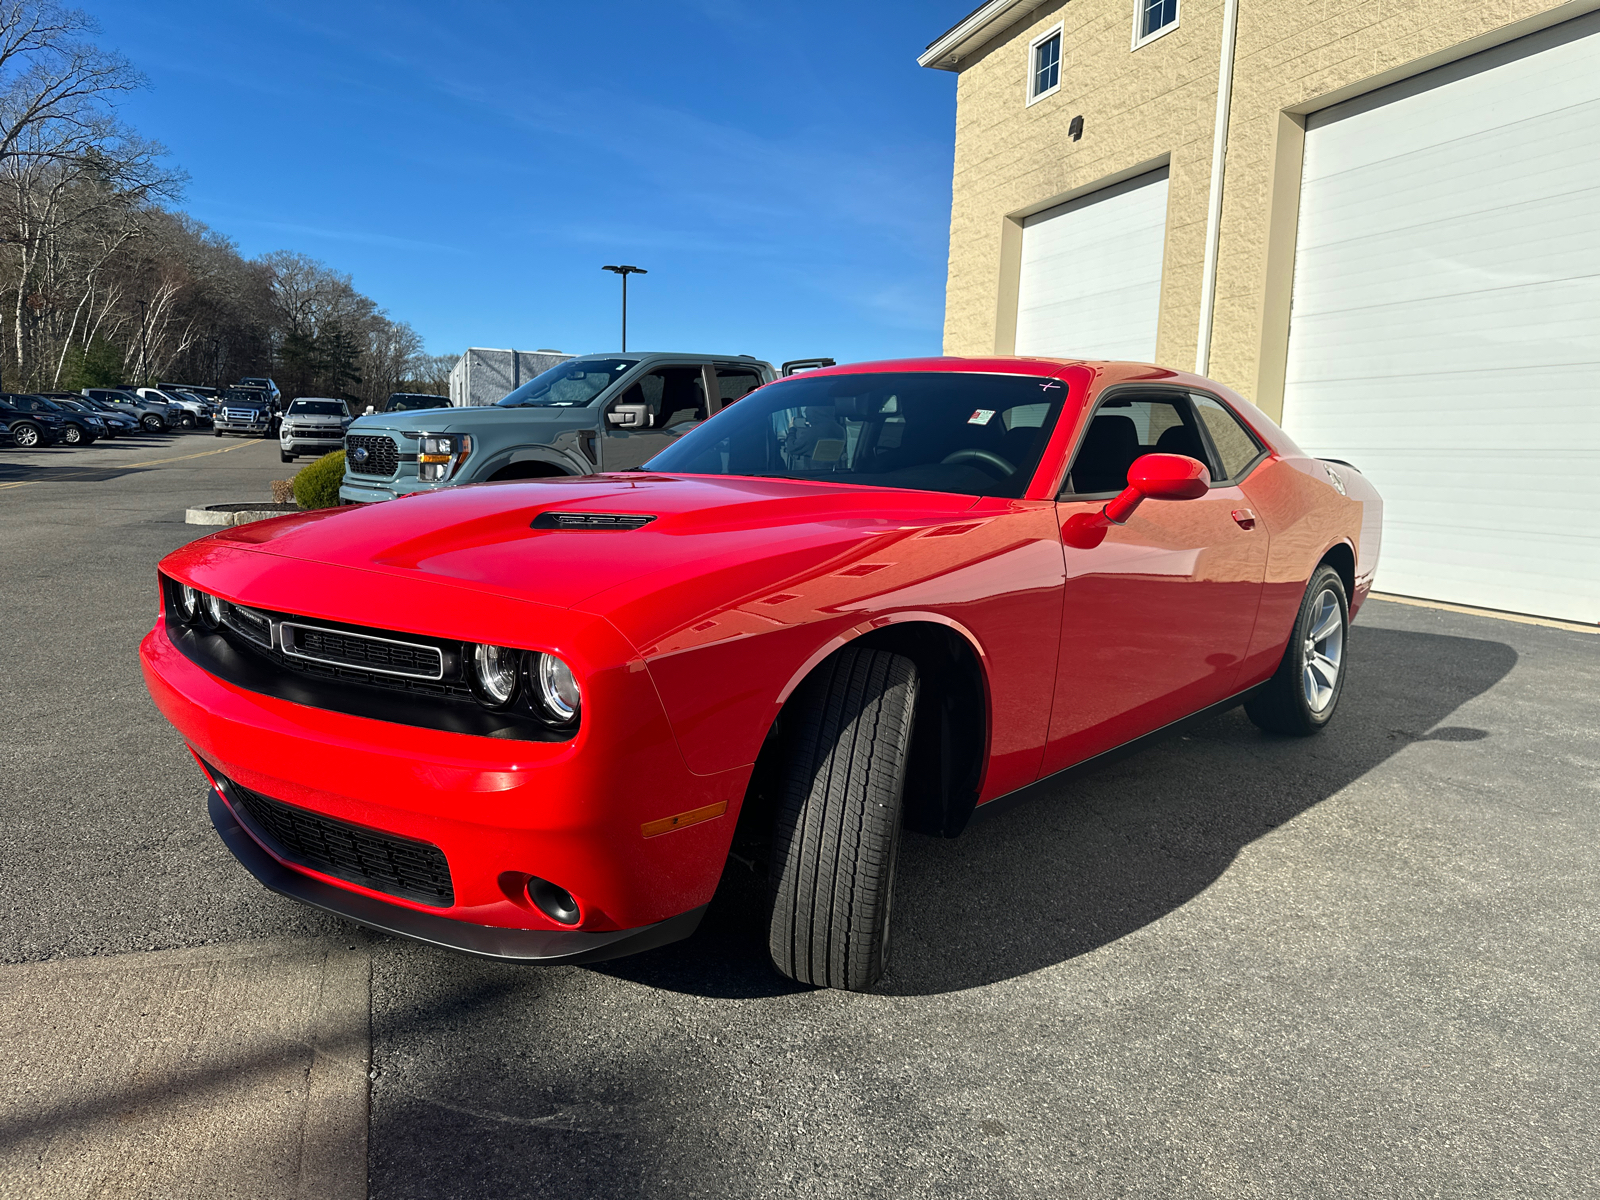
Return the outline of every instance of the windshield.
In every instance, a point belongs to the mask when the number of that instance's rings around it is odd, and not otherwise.
[[[346,410],[345,405],[341,402],[329,400],[297,400],[291,406],[289,411],[290,415],[308,415],[341,416],[345,414]]]
[[[426,409],[451,406],[448,398],[441,396],[421,394],[395,394],[390,397],[385,410],[392,412]]]
[[[941,372],[797,376],[753,393],[691,432],[646,464],[645,470],[697,474],[758,476],[915,489],[984,496],[1020,497],[1039,461],[1059,413],[1066,388],[1059,380],[1029,376]]]
[[[503,407],[584,407],[638,362],[637,358],[571,359],[551,368],[514,390],[497,404]]]

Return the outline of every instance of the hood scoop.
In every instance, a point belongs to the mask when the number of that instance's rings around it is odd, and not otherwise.
[[[546,511],[537,515],[530,524],[533,529],[548,529],[602,531],[623,531],[641,528],[656,519],[655,515],[581,512],[566,512]]]

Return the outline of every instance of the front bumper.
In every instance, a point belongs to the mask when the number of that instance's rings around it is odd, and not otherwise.
[[[406,495],[436,490],[443,485],[423,483],[415,478],[384,481],[353,480],[346,474],[339,491],[341,501],[352,503],[369,503],[390,500]]]
[[[271,433],[271,427],[270,423],[247,424],[218,420],[213,423],[213,430],[225,433],[264,437]]]
[[[145,680],[156,705],[218,777],[282,804],[392,838],[428,843],[448,864],[452,894],[444,903],[423,903],[277,858],[253,838],[244,846],[218,821],[219,831],[243,863],[268,887],[378,928],[471,953],[526,960],[610,956],[688,935],[720,879],[750,768],[697,777],[687,770],[647,673],[623,665],[593,673],[586,684],[587,722],[572,742],[532,742],[437,730],[315,708],[244,689],[210,675],[173,644],[162,620],[140,645]],[[404,611],[421,605],[420,588],[358,572],[338,572],[344,584],[305,564],[309,590],[339,592],[364,611],[389,603]],[[583,917],[575,928],[553,922],[527,898],[527,881],[536,875],[575,895]],[[498,627],[557,618],[555,613],[512,612],[485,595],[478,609]],[[569,634],[576,660],[618,634],[592,617],[589,627]],[[665,833],[645,833],[647,823],[721,805],[723,815]],[[593,651],[609,661],[627,663],[632,655],[623,645]]]
[[[267,889],[379,931],[478,956],[527,963],[592,963],[648,950],[688,937],[695,931],[705,910],[704,905],[655,924],[635,929],[593,933],[578,930],[518,929],[472,924],[402,907],[337,886],[282,864],[248,832],[218,786],[208,792],[208,809],[214,828],[235,857]]]
[[[280,447],[286,452],[294,454],[311,454],[322,455],[344,449],[343,435],[330,438],[317,438],[301,435],[280,433]]]

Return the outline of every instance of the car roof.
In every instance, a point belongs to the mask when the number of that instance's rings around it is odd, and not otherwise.
[[[988,355],[984,356],[935,356],[850,363],[804,371],[785,378],[790,379],[869,373],[914,372],[1008,374],[1058,378],[1073,370],[1089,370],[1101,385],[1116,382],[1157,382],[1214,389],[1219,385],[1203,377],[1146,363],[1084,358]]]

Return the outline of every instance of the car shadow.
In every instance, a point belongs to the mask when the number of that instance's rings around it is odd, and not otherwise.
[[[1465,742],[1489,736],[1484,730],[1442,724],[1456,709],[1495,686],[1517,663],[1516,651],[1495,641],[1357,626],[1350,632],[1351,664],[1337,719],[1315,739],[1263,735],[1239,709],[1212,716],[1104,767],[1042,782],[994,810],[979,812],[962,836],[949,841],[907,833],[901,852],[894,904],[895,928],[890,968],[878,991],[902,995],[940,994],[1007,980],[1085,954],[1157,921],[1210,887],[1250,843],[1340,791],[1415,741]],[[773,971],[765,950],[764,882],[743,864],[731,861],[699,931],[685,942],[595,968],[643,984],[704,996],[750,998],[802,990]]]

